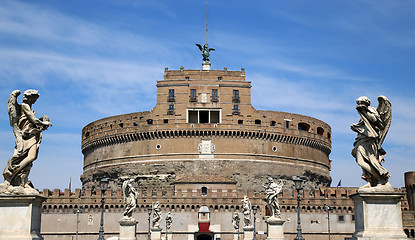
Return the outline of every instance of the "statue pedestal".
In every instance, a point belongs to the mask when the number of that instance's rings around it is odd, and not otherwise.
[[[120,233],[119,240],[136,240],[136,229],[137,221],[131,218],[124,218],[121,220],[117,222],[120,224]]]
[[[350,196],[353,200],[355,209],[355,230],[352,239],[357,240],[378,240],[407,239],[403,231],[401,208],[401,199],[404,195],[404,193],[390,192],[363,192],[366,190],[359,190],[359,192]]]
[[[161,230],[163,229],[159,228],[151,228],[151,240],[161,240]]]
[[[266,220],[268,227],[267,240],[287,240],[284,237],[283,225],[285,221],[280,218],[271,217]]]
[[[245,226],[244,228],[243,226],[244,234],[244,240],[252,240],[254,235],[254,230],[253,226]]]
[[[211,63],[209,62],[204,61],[202,64],[202,70],[204,70],[209,71],[211,66]]]
[[[239,232],[237,231],[235,231],[233,235],[233,239],[236,240],[241,240],[239,236]]]
[[[43,240],[43,238],[40,234],[41,218],[41,208],[42,202],[46,200],[46,198],[38,195],[29,196],[15,195],[1,195],[0,198],[0,239],[5,240]]]

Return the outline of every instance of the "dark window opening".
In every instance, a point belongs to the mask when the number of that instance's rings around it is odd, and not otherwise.
[[[210,123],[219,123],[219,111],[211,111],[210,114]]]
[[[202,192],[202,195],[207,195],[207,187],[203,187],[201,188]]]
[[[133,123],[134,126],[138,126],[138,123],[136,122]]]
[[[261,125],[261,120],[257,119],[255,121],[256,126],[257,125]]]
[[[331,139],[331,135],[329,131],[327,134],[327,137],[330,141]]]
[[[285,121],[285,127],[288,128],[290,127],[290,121]]]
[[[243,120],[238,120],[238,124],[243,124]]]
[[[168,119],[164,119],[164,124],[167,124],[168,123]]]
[[[119,125],[122,129],[123,127],[123,123],[120,123]]]
[[[306,123],[298,123],[298,130],[305,131],[309,131],[310,127],[310,125]]]
[[[85,134],[86,135],[84,136],[88,138],[90,136],[90,132],[86,132]]]
[[[198,112],[196,111],[189,111],[189,123],[198,123]]]
[[[218,77],[218,80],[222,80],[222,77]]]
[[[212,93],[211,100],[213,102],[218,102],[218,90],[216,89],[212,89]]]
[[[199,123],[209,123],[209,111],[199,111],[199,116],[200,120]]]
[[[174,105],[172,104],[169,105],[169,110],[174,110]]]
[[[345,220],[345,216],[343,215],[339,215],[338,218],[339,223],[340,222],[344,222]]]
[[[320,127],[318,127],[317,130],[317,134],[321,135],[322,137],[324,133],[324,129]]]
[[[276,121],[271,121],[270,126],[275,126],[276,125]]]
[[[185,80],[189,80],[190,79],[187,75],[185,78]]]
[[[147,119],[147,124],[151,125],[152,123],[153,125],[153,120],[151,119]]]

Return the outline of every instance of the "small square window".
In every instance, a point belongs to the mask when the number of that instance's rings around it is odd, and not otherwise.
[[[185,78],[185,80],[189,80],[190,79],[187,75]]]
[[[238,120],[238,124],[243,124],[243,120]]]
[[[343,215],[339,215],[338,218],[339,223],[340,222],[344,222],[345,220],[345,216]]]
[[[167,124],[168,123],[168,119],[164,119],[164,124]]]

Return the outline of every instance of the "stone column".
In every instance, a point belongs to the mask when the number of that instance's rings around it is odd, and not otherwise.
[[[5,240],[44,240],[40,233],[41,219],[41,208],[42,202],[46,200],[46,198],[38,195],[29,196],[9,195],[2,195],[0,198],[0,239]]]
[[[120,225],[120,233],[119,240],[137,240],[136,235],[136,229],[137,221],[131,218],[125,218],[119,221],[118,221]]]
[[[284,237],[283,225],[285,221],[280,218],[271,217],[269,218],[268,218],[266,222],[267,222],[268,226],[267,240],[287,240]]]
[[[402,240],[407,239],[403,231],[401,207],[401,199],[404,195],[404,193],[390,192],[359,192],[350,196],[354,200],[355,214],[355,231],[352,238],[354,240],[376,240],[380,239],[385,240],[399,239]]]
[[[245,226],[244,228],[243,226],[244,234],[244,240],[252,240],[254,235],[254,230],[253,226]]]
[[[161,228],[151,228],[151,240],[161,240]]]

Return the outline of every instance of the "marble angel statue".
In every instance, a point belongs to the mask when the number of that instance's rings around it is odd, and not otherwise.
[[[3,173],[5,183],[3,184],[6,186],[19,186],[29,190],[34,189],[32,184],[28,179],[29,174],[34,162],[38,156],[39,146],[42,139],[42,132],[52,125],[48,117],[44,115],[39,119],[35,117],[35,113],[32,109],[32,106],[39,97],[38,91],[30,89],[24,92],[22,101],[22,105],[18,103],[17,98],[20,94],[20,90],[15,90],[10,94],[8,102],[8,112],[11,126],[13,129],[15,140],[14,154],[8,161]]]
[[[153,218],[152,223],[153,228],[158,229],[160,229],[161,213],[161,209],[159,201],[155,201],[157,202],[152,203],[153,214]]]
[[[273,182],[275,181],[270,177],[268,179],[268,184],[264,186],[266,195],[266,200],[268,208],[271,210],[271,214],[270,218],[272,218],[281,219],[279,203],[278,202],[278,194],[282,192],[282,188],[284,184],[282,180],[279,180],[278,183]]]
[[[244,222],[245,226],[251,226],[251,203],[246,195],[245,197],[244,195],[244,199],[242,201],[242,209],[244,217]]]
[[[138,195],[138,193],[134,187],[133,188],[132,184],[134,181],[134,179],[128,179],[130,180],[125,180],[122,185],[123,199],[126,204],[126,206],[125,210],[123,214],[124,218],[132,219],[132,214],[134,210],[136,207]]]
[[[379,106],[376,108],[370,106],[371,100],[363,96],[356,99],[356,108],[361,118],[359,122],[351,125],[351,129],[358,134],[357,135],[352,152],[352,156],[355,157],[357,163],[363,170],[362,178],[368,183],[360,188],[361,189],[376,187],[377,189],[384,188],[393,189],[388,180],[390,176],[389,172],[382,166],[386,153],[382,146],[387,133],[390,127],[392,114],[391,105],[390,101],[384,96],[378,96]]]

